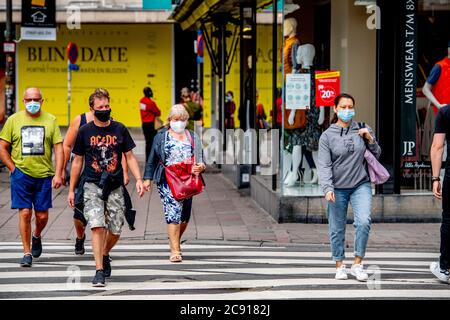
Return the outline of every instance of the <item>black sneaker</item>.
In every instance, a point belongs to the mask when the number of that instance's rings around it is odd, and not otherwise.
[[[75,250],[75,254],[78,255],[83,255],[85,252],[84,244],[86,236],[85,233],[82,239],[78,239],[78,237],[76,237]]]
[[[42,246],[41,237],[35,237],[33,234],[32,239],[32,248],[31,252],[33,257],[36,258],[40,257],[42,253]]]
[[[107,256],[103,256],[103,269],[105,277],[110,277],[111,275],[111,268],[110,257],[108,254]]]
[[[32,256],[31,254],[27,254],[25,255],[24,255],[21,261],[20,266],[23,267],[31,267],[32,265]]]
[[[96,287],[105,287],[105,277],[104,272],[101,268],[100,270],[96,270],[96,273],[94,278],[92,282],[93,286]]]

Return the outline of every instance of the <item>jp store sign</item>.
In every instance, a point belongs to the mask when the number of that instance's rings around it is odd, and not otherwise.
[[[56,15],[55,0],[22,0],[22,12],[21,35],[21,40],[45,40],[56,41]]]

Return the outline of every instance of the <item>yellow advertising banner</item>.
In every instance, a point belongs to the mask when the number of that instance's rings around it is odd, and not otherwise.
[[[130,127],[141,127],[139,101],[143,95],[143,87],[148,86],[152,87],[155,102],[161,110],[163,120],[167,116],[172,104],[172,94],[174,86],[172,74],[173,38],[173,25],[169,24],[90,24],[82,24],[81,29],[68,30],[64,24],[58,28],[57,41],[21,41],[18,47],[18,93],[19,109],[23,109],[21,95],[27,87],[36,86],[42,90],[44,99],[43,109],[55,115],[60,125],[68,125],[68,66],[66,49],[69,42],[74,42],[78,46],[79,52],[77,63],[80,67],[80,71],[72,71],[70,120],[77,115],[89,110],[88,97],[97,87],[104,87],[110,92],[112,117]]]
[[[272,108],[272,25],[257,25],[257,68],[256,75],[257,89],[259,93],[259,98],[258,102],[262,103],[268,119],[270,119],[270,112]],[[239,127],[238,113],[240,100],[240,56],[239,52],[240,48],[238,44],[230,72],[226,77],[226,91],[232,91],[234,96],[234,101],[236,105],[235,118],[235,126]],[[205,48],[204,81],[204,118],[205,126],[209,127],[211,123],[210,111],[213,106],[211,99],[211,61]],[[279,26],[277,55],[280,67],[281,65],[280,51],[282,40],[281,27]],[[282,74],[279,68],[277,75],[277,84],[281,89],[282,81]],[[231,37],[227,42],[231,43]],[[218,121],[218,116],[216,113],[216,118]]]

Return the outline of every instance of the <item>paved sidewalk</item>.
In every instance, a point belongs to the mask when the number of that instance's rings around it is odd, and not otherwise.
[[[228,241],[237,243],[243,241],[268,245],[272,244],[293,245],[329,245],[327,225],[299,224],[278,224],[252,201],[247,191],[236,190],[228,180],[219,173],[205,174],[206,185],[206,191],[194,199],[192,218],[183,240],[191,243],[200,242],[207,242]],[[394,247],[408,247],[412,249],[416,246],[433,250],[438,250],[440,224],[373,224],[368,246],[380,247],[388,249]],[[166,243],[167,239],[166,228],[160,198],[156,188],[141,199],[136,196],[133,182],[128,187],[132,195],[134,208],[138,211],[136,222],[136,230],[130,231],[125,224],[121,240],[144,240],[157,243]],[[66,199],[68,188],[53,191],[54,205],[50,212],[49,221],[43,237],[48,240],[73,240],[75,236],[72,220],[72,211],[67,205]],[[0,175],[0,241],[13,241],[21,240],[18,231],[18,219],[16,210],[10,210],[10,197],[9,174],[4,170]],[[354,227],[349,225],[347,229],[347,245],[352,246],[354,234]]]
[[[189,243],[227,241],[237,243],[244,241],[248,244],[270,245],[274,244],[307,246],[312,245],[329,245],[327,225],[303,224],[279,224],[269,215],[257,206],[251,198],[248,190],[237,190],[223,175],[214,170],[205,175],[206,191],[194,199],[191,221],[183,239]],[[368,245],[387,249],[399,247],[411,248],[420,247],[438,251],[440,224],[373,224]],[[135,230],[131,232],[125,224],[121,240],[167,243],[166,226],[163,215],[160,197],[155,187],[141,199],[136,196],[133,181],[127,188],[132,195],[134,208],[138,211]],[[67,205],[68,187],[53,191],[54,206],[50,212],[49,221],[43,237],[49,240],[73,240],[75,236],[72,219],[72,211]],[[10,210],[10,195],[9,174],[6,169],[0,172],[0,241],[19,241],[17,210]],[[140,129],[132,128],[130,131],[137,145],[135,151],[143,169],[144,138]],[[347,229],[347,245],[352,247],[354,236],[354,228],[350,224]],[[66,128],[62,128],[63,134]]]

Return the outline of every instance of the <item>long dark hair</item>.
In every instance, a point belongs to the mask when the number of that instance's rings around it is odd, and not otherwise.
[[[355,105],[355,101],[354,97],[349,94],[345,93],[342,93],[336,97],[334,101],[335,108],[336,107],[338,106],[340,101],[345,98],[350,99],[352,100],[353,104],[354,105]],[[331,123],[333,124],[337,123],[338,119],[337,113],[334,113],[333,119],[332,119]]]

